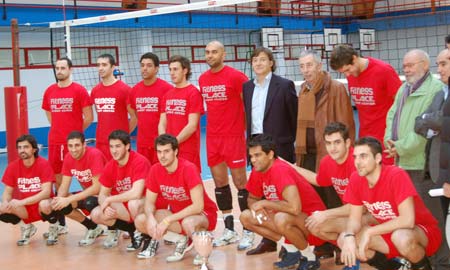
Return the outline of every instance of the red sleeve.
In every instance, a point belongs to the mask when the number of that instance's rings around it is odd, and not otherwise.
[[[263,197],[264,193],[263,195],[262,185],[261,185],[256,172],[252,171],[250,175],[249,179],[246,185],[246,188],[250,194],[251,193],[254,196],[259,198]]]
[[[392,176],[391,181],[391,189],[394,194],[396,194],[395,198],[395,202],[398,206],[402,202],[409,197],[413,197],[418,195],[418,194],[413,184],[411,179],[407,173],[403,170],[398,170],[398,172]]]
[[[200,184],[202,184],[202,181],[200,175],[196,166],[192,163],[185,163],[185,167],[183,171],[183,178],[187,180],[186,182],[187,186],[189,189],[190,190]]]
[[[16,163],[11,163],[11,165],[7,166],[2,179],[2,182],[6,185],[13,188],[16,188],[17,184],[17,177],[14,172],[17,172],[18,170],[19,169],[15,168]]]
[[[133,176],[131,180],[133,182],[138,181],[136,180],[146,179],[148,175],[150,167],[150,162],[149,164],[148,160],[141,156],[140,157],[136,156],[135,159],[133,166]]]
[[[106,159],[101,151],[96,149],[97,148],[93,148],[92,151],[94,153],[91,157],[91,159],[89,162],[92,176],[102,175],[105,165],[106,161]]]
[[[234,82],[235,82],[235,86],[234,87],[238,94],[240,95],[242,93],[243,89],[243,84],[248,81],[248,79],[246,75],[244,73],[240,72],[236,72],[237,74],[237,75]]]
[[[113,180],[114,175],[113,175],[112,171],[115,171],[114,164],[112,163],[116,161],[112,160],[106,164],[103,174],[100,177],[99,181],[104,187],[111,188],[113,187],[114,183],[113,184],[114,178]]]
[[[316,180],[318,185],[322,187],[331,186],[333,185],[331,179],[329,172],[329,169],[327,156],[326,156],[320,161],[319,170],[316,176]]]
[[[92,106],[92,102],[87,91],[84,87],[80,85],[80,100],[81,106],[82,108],[90,106]]]
[[[187,113],[198,113],[203,114],[204,112],[203,104],[203,100],[201,95],[197,88],[193,87],[189,98],[190,100],[189,112]]]
[[[167,93],[161,98],[160,105],[160,113],[166,113],[166,99]]]
[[[359,195],[358,190],[360,190],[360,185],[361,181],[366,181],[360,177],[357,173],[358,172],[354,172],[350,177],[349,183],[345,192],[343,199],[345,203],[349,203],[353,205],[362,205],[362,201]]]
[[[67,153],[64,158],[62,167],[61,174],[65,176],[72,176],[71,170],[73,159],[71,157],[70,153]]]
[[[151,167],[150,172],[145,181],[145,184],[146,188],[152,192],[156,193],[158,194],[160,190],[157,182],[158,176],[158,168],[157,168],[159,164],[155,164]]]
[[[387,93],[387,95],[393,99],[394,99],[398,90],[402,84],[402,83],[398,75],[394,69],[389,65],[389,70],[387,73],[385,78],[383,79],[386,85]]]
[[[43,110],[51,112],[49,111],[51,111],[50,106],[48,102],[48,96],[49,88],[47,88],[44,94],[41,107]]]
[[[42,183],[51,182],[56,182],[56,179],[52,168],[47,160],[44,159],[43,158],[41,163],[40,161],[39,168],[41,171],[41,176],[40,176]]]
[[[136,98],[135,100],[136,93],[138,89],[138,85],[139,83],[135,85],[132,89],[129,95],[129,103],[132,109],[136,110]]]

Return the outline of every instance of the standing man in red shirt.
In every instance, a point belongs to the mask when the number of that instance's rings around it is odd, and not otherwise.
[[[115,78],[113,74],[115,68],[116,62],[113,56],[109,54],[102,54],[97,59],[97,66],[101,82],[92,89],[91,96],[92,103],[95,104],[97,115],[96,146],[105,156],[110,161],[112,158],[109,148],[108,137],[111,132],[115,130],[123,130],[130,133],[135,129],[137,122],[136,116],[129,103],[129,96],[131,89],[129,86],[122,81]],[[129,115],[131,119],[127,119]]]
[[[5,185],[5,189],[2,195],[2,200],[0,204],[0,221],[13,224],[20,224],[21,230],[21,239],[16,242],[18,246],[28,245],[31,237],[35,234],[37,229],[32,223],[41,220],[45,217],[41,216],[39,204],[42,200],[46,200],[52,196],[52,187],[55,177],[50,165],[48,161],[38,155],[39,150],[36,139],[31,135],[23,135],[16,139],[16,146],[19,158],[9,164],[4,173],[2,181]],[[57,243],[57,217],[45,218],[51,222],[49,230],[50,234],[46,245],[53,245]],[[17,197],[13,197],[13,191],[16,191]]]
[[[347,78],[349,91],[358,111],[359,123],[359,137],[372,136],[383,142],[386,128],[386,120],[387,114],[393,103],[397,92],[401,84],[402,84],[397,73],[389,64],[377,59],[369,57],[360,57],[356,50],[348,45],[337,45],[333,50],[330,57],[330,65],[332,69],[344,74]],[[394,165],[394,159],[389,157],[385,154],[383,157],[383,164]]]
[[[400,256],[410,261],[411,265],[410,269],[432,270],[428,257],[437,252],[442,240],[442,235],[438,226],[437,221],[426,207],[417,192],[408,174],[400,167],[382,165],[382,147],[380,142],[372,137],[363,137],[356,142],[353,155],[357,172],[352,175],[343,199],[350,204],[350,214],[345,233],[339,240],[339,244],[342,248],[342,258],[345,264],[350,267],[356,264],[357,259],[365,261],[370,265],[382,270],[394,269],[389,264],[387,259]],[[364,208],[380,223],[373,226],[361,224]]]
[[[161,79],[157,77],[160,62],[158,56],[150,52],[149,52],[142,55],[140,60],[141,74],[143,80],[136,84],[133,88],[130,95],[130,105],[136,114],[138,130],[137,133],[137,152],[144,156],[153,164],[158,162],[155,149],[154,148],[154,141],[158,134],[158,126],[162,109],[162,98],[173,86]]]
[[[86,89],[81,85],[72,81],[71,77],[72,73],[72,61],[68,58],[62,58],[56,61],[55,68],[55,72],[58,82],[49,86],[46,90],[43,97],[42,108],[45,112],[50,125],[50,129],[48,137],[48,159],[53,169],[56,179],[56,188],[59,188],[62,178],[61,171],[64,157],[68,152],[66,141],[68,134],[74,130],[82,132],[90,125],[93,120],[92,102]],[[67,233],[64,216],[61,216],[59,223],[60,227],[58,229],[60,234]]]
[[[196,165],[201,172],[200,153],[200,115],[204,113],[202,96],[197,88],[188,81],[191,75],[192,75],[190,61],[182,56],[176,55],[169,58],[169,69],[172,82],[175,86],[164,96],[162,105],[163,107],[160,118],[158,129],[159,134],[170,134],[177,137],[179,145],[179,157],[190,161]]]
[[[99,179],[101,186],[98,200],[99,206],[94,209],[91,214],[92,220],[96,223],[108,226],[108,235],[103,244],[104,248],[111,248],[117,246],[121,230],[128,232],[132,242],[132,246],[138,246],[134,237],[135,227],[133,221],[144,205],[142,200],[146,178],[150,168],[150,164],[145,157],[131,150],[130,140],[130,136],[126,131],[120,130],[115,130],[108,137],[112,159],[106,165],[102,174]]]
[[[218,41],[212,41],[206,46],[205,53],[206,62],[211,68],[202,74],[199,79],[200,90],[207,106],[207,121],[206,132],[208,164],[211,170],[215,185],[215,194],[218,207],[222,211],[225,228],[223,234],[213,242],[213,246],[221,246],[233,243],[238,240],[238,235],[234,230],[234,218],[232,214],[232,195],[229,183],[228,168],[230,168],[231,176],[234,184],[238,190],[238,200],[241,211],[248,209],[247,201],[248,193],[245,187],[247,181],[246,170],[245,114],[242,97],[242,86],[248,79],[244,73],[223,64],[226,56],[224,45]],[[244,229],[242,238],[238,246],[238,250],[244,250],[249,248],[253,245],[254,233]]]

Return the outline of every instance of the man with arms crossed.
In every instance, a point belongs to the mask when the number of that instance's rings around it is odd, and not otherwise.
[[[213,242],[213,246],[222,246],[230,244],[238,240],[238,235],[234,230],[234,218],[232,214],[232,195],[228,175],[228,168],[230,168],[232,180],[238,190],[237,194],[240,210],[248,209],[247,203],[248,191],[244,188],[247,181],[246,169],[245,117],[242,96],[242,86],[248,79],[244,73],[223,64],[226,56],[224,45],[218,41],[212,41],[206,46],[205,57],[210,69],[202,74],[199,79],[200,89],[207,106],[207,120],[206,133],[208,162],[215,184],[215,194],[218,207],[222,211],[225,228],[222,235]],[[238,250],[243,250],[251,247],[253,243],[254,233],[244,229],[242,238],[238,246]]]
[[[166,262],[175,262],[183,259],[185,253],[192,248],[192,242],[190,238],[195,231],[207,230],[211,231],[215,229],[217,218],[217,208],[214,202],[210,199],[206,193],[198,171],[194,164],[184,159],[177,157],[178,151],[178,141],[174,136],[167,134],[163,134],[156,139],[155,144],[159,163],[153,165],[146,180],[146,188],[145,213],[138,216],[135,222],[137,227],[140,231],[148,233],[154,239],[150,245],[155,247],[151,255],[155,254],[157,245],[155,242],[163,237],[163,235],[170,231],[179,234],[174,253],[166,258]],[[160,196],[168,202],[170,210],[166,209],[158,209],[156,203]],[[194,264],[200,264],[201,257],[197,256],[194,260]]]

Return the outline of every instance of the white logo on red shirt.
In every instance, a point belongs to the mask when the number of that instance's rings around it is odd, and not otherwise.
[[[95,98],[95,104],[97,112],[115,112],[115,110],[116,98],[110,97],[112,98]]]
[[[348,178],[341,179],[339,178],[331,177],[331,180],[333,185],[335,189],[338,194],[342,195],[344,194],[349,181]]]
[[[54,98],[50,99],[50,108],[51,112],[56,112],[54,113],[63,112],[72,112],[73,108],[73,98]]]
[[[79,183],[80,182],[86,183],[91,182],[92,174],[90,169],[85,170],[83,171],[79,171],[75,169],[71,169],[71,174],[78,179]]]
[[[186,104],[187,104],[186,100],[182,99],[171,99],[166,101],[166,108],[165,110],[167,114],[186,115]]]
[[[379,201],[372,203],[366,202],[368,201],[363,201],[363,203],[368,210],[374,217],[374,218],[382,220],[390,220],[396,218],[397,216],[393,211],[391,203],[388,201]]]
[[[131,178],[129,177],[127,177],[121,180],[117,180],[116,185],[116,189],[118,193],[122,193],[127,191],[131,189],[132,187]]]
[[[186,193],[186,189],[185,191],[184,187],[177,187],[162,185],[160,185],[160,189],[163,197],[167,200],[180,201],[184,201],[189,200],[189,198]]]
[[[158,112],[158,106],[159,98],[157,97],[140,97],[136,98],[136,111],[139,112]]]
[[[266,183],[263,183],[263,192],[266,199],[267,200],[274,201],[278,201],[280,200],[277,194],[277,190],[275,185],[266,185]]]
[[[206,102],[213,101],[224,101],[228,100],[227,94],[226,91],[226,86],[224,85],[214,85],[212,86],[206,86],[202,87],[202,95],[204,98]]]
[[[356,105],[369,105],[371,106],[376,105],[375,101],[373,88],[363,87],[351,87],[350,90],[351,96],[353,100]]]
[[[41,190],[41,181],[39,177],[28,178],[24,178],[20,177],[17,180],[17,185],[19,189],[22,193],[26,193],[30,192],[34,193],[35,192],[40,192]]]

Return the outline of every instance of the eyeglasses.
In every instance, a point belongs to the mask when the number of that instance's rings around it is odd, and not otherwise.
[[[414,66],[419,63],[424,62],[423,60],[413,63],[411,63],[403,64],[403,69],[415,67]]]

